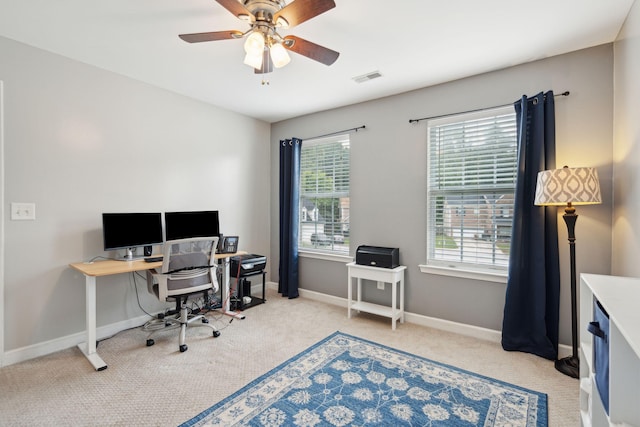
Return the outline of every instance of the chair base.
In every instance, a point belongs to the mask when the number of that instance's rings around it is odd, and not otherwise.
[[[158,332],[171,330],[180,328],[179,341],[179,348],[180,352],[184,352],[189,348],[186,344],[186,332],[187,326],[201,326],[210,328],[213,332],[212,333],[213,337],[219,337],[220,333],[215,326],[211,325],[204,315],[190,315],[186,306],[183,302],[180,309],[180,313],[179,317],[166,317],[163,319],[154,320],[153,323],[160,321],[164,322],[164,327],[151,331],[147,337],[146,345],[151,346],[155,344],[155,342],[151,337]],[[199,319],[201,323],[194,323],[198,321]]]

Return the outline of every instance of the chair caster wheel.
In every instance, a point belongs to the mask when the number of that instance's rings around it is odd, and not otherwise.
[[[153,339],[148,339],[146,342],[146,346],[153,346],[155,342],[154,341]]]
[[[202,319],[202,323],[206,323],[205,324],[209,323],[209,320],[208,319],[203,317]]]
[[[187,351],[188,347],[186,344],[179,346],[180,352],[184,352]]]
[[[213,337],[218,337],[222,334],[218,331],[213,331]]]

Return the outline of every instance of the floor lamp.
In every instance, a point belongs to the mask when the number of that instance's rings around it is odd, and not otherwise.
[[[570,252],[571,284],[572,353],[570,356],[555,361],[555,366],[558,371],[574,378],[579,378],[579,367],[577,327],[577,295],[575,249],[575,225],[578,216],[575,212],[574,205],[601,204],[600,186],[596,169],[587,167],[571,168],[565,166],[561,169],[547,170],[538,173],[534,205],[543,206],[565,206],[564,220],[567,226]]]

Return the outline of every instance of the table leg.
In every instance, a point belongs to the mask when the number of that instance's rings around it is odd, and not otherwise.
[[[348,276],[348,302],[347,300],[348,306],[348,319],[352,318],[351,317],[352,294],[352,278],[350,274]]]
[[[78,344],[78,347],[98,372],[107,368],[107,364],[103,361],[97,353],[96,348],[97,333],[96,330],[96,277],[85,275],[86,289],[86,342]]]
[[[396,330],[397,314],[397,283],[395,279],[393,279],[392,288],[391,320],[392,320],[392,330]]]
[[[404,306],[404,276],[403,274],[400,278],[400,323],[404,323],[405,319]]]
[[[230,278],[229,265],[230,261],[226,258],[221,260],[222,272],[221,294],[222,302],[222,308],[223,312],[227,312],[230,308],[229,293],[229,282]]]
[[[245,318],[245,315],[241,313],[237,313],[234,311],[230,310],[230,258],[227,257],[222,260],[222,266],[223,270],[222,279],[223,283],[221,284],[222,288],[221,292],[222,302],[222,309],[223,313],[234,318],[243,319]]]

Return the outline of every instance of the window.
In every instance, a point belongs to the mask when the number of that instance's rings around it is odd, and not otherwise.
[[[304,141],[301,149],[300,190],[300,219],[299,248],[342,255],[349,255],[350,160],[350,149],[349,134],[325,138]]]
[[[515,113],[512,106],[430,120],[428,124],[427,242],[427,266],[492,273],[506,272],[509,256],[517,166],[517,146]]]

